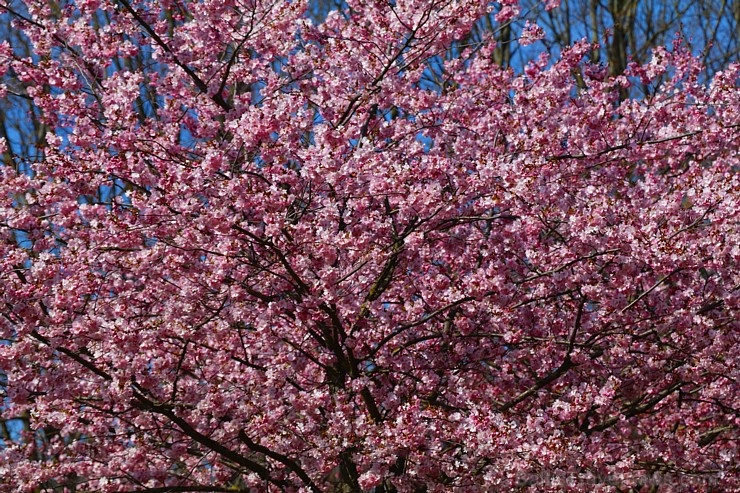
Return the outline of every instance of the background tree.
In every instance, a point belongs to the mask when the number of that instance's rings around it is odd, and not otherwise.
[[[599,46],[590,53],[590,61],[607,65],[610,76],[616,76],[623,73],[630,62],[645,63],[652,57],[652,50],[659,46],[670,45],[677,33],[681,34],[705,66],[705,77],[710,76],[730,63],[736,61],[740,52],[740,3],[735,1],[715,0],[684,1],[680,0],[640,2],[636,0],[563,0],[558,9],[543,10],[538,2],[531,2],[524,7],[536,13],[537,22],[549,33],[543,42],[549,51],[556,52],[584,38]]]
[[[49,129],[41,116],[41,109],[35,104],[27,89],[36,86],[35,81],[22,80],[11,66],[3,75],[4,94],[0,101],[0,138],[4,139],[3,164],[21,174],[33,174],[33,165],[43,161],[43,150],[46,145],[46,134]],[[33,50],[33,44],[14,21],[28,17],[27,7],[20,0],[2,4],[2,13],[0,17],[0,34],[12,49],[15,58],[38,62],[38,56]],[[33,430],[30,425],[29,413],[23,412],[17,416],[12,414],[0,422],[0,439],[4,445],[22,436],[31,437],[40,443],[45,443],[59,431],[52,428]],[[114,194],[126,191],[126,184],[114,188],[102,186],[95,193],[81,199],[89,202],[102,203],[109,202]],[[136,104],[136,110],[141,120],[148,117],[146,108],[151,108],[155,95],[150,91],[144,90]],[[154,62],[143,54],[123,60],[115,60],[114,63],[124,63],[128,69],[148,62],[152,67]],[[29,239],[23,230],[16,229],[5,240],[29,248]],[[48,9],[47,14],[50,21],[60,18],[65,4],[47,2]],[[89,84],[90,78],[77,60],[72,70],[79,72],[79,77],[87,83],[86,91],[94,95],[95,86]],[[28,206],[26,194],[16,194],[13,198],[16,204],[22,206]],[[108,20],[103,13],[92,21],[99,26],[107,24]],[[0,385],[5,397],[7,381],[4,375]],[[53,85],[41,85],[43,91],[53,91]],[[17,273],[22,271],[23,265],[16,265]],[[43,459],[39,447],[37,459]],[[3,340],[7,344],[12,340]]]
[[[2,80],[5,91],[0,101],[0,137],[5,143],[2,155],[3,166],[12,168],[19,173],[28,173],[32,162],[39,161],[46,128],[37,116],[39,111],[25,92],[24,84],[15,77],[12,71],[4,74]],[[22,31],[11,28],[11,16],[4,14],[0,16],[0,30],[3,34],[3,39],[8,41],[17,56],[23,58],[31,58],[32,48],[28,40],[23,36]],[[30,432],[29,416],[26,412],[9,420],[0,420],[0,441],[4,445],[18,438],[21,431]],[[7,385],[7,377],[0,370],[0,390],[4,403]],[[25,240],[22,235],[8,235],[5,240],[14,244],[21,243]],[[2,344],[8,344],[10,340],[3,340]],[[21,203],[25,197],[18,197]]]
[[[588,62],[594,47],[581,41],[550,61],[535,57],[518,74],[504,63],[504,31],[519,33],[518,5],[488,5],[475,2],[347,2],[312,23],[305,2],[160,1],[6,5],[25,52],[8,42],[0,45],[7,99],[28,105],[38,128],[34,161],[11,141],[31,133],[7,132],[0,178],[2,338],[0,366],[7,376],[6,419],[22,417],[23,426],[7,432],[0,458],[0,487],[6,491],[492,491],[608,491],[737,489],[738,377],[738,199],[739,67],[731,64],[704,86],[701,64],[681,43],[611,77],[607,67]],[[652,88],[643,99],[624,96],[633,84]]]

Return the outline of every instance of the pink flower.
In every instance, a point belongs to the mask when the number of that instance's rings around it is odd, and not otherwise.
[[[534,43],[539,40],[543,39],[545,37],[545,33],[543,29],[536,24],[526,21],[524,28],[520,36],[519,41],[520,45],[526,46]]]

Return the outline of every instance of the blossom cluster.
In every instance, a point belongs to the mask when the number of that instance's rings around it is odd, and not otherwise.
[[[0,491],[73,488],[77,491],[430,491],[623,491],[660,485],[661,491],[740,490],[737,458],[740,399],[740,65],[729,66],[707,85],[698,82],[702,68],[679,43],[615,78],[588,62],[589,44],[579,42],[556,59],[534,58],[520,74],[492,62],[493,40],[470,46],[467,35],[484,15],[505,23],[520,13],[514,1],[491,13],[486,1],[349,1],[319,24],[306,19],[306,3],[247,0],[85,0],[55,11],[47,1],[29,0],[14,22],[35,47],[32,61],[0,44],[0,72],[15,74],[39,109],[48,132],[32,171],[0,166],[0,338],[0,368],[8,376],[3,420],[25,424],[21,433],[0,444]],[[545,33],[528,23],[522,42],[537,40]],[[645,97],[623,98],[626,87],[646,90]]]

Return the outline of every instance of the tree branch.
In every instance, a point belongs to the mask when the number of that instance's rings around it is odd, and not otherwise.
[[[172,407],[155,403],[144,395],[143,390],[134,382],[134,398],[138,401],[137,406],[139,409],[161,415],[167,418],[173,423],[180,428],[181,431],[194,440],[204,446],[212,450],[221,456],[255,473],[262,479],[276,485],[280,485],[282,483],[272,478],[269,469],[262,465],[228,448],[222,444],[203,434],[198,431],[184,419],[176,415]]]
[[[296,474],[313,493],[321,493],[320,490],[313,481],[297,462],[284,455],[269,449],[253,441],[244,430],[239,430],[239,438],[251,449],[256,452],[261,453],[283,464]]]
[[[159,46],[172,57],[173,62],[184,71],[202,93],[208,95],[208,88],[206,83],[189,67],[185,63],[181,62],[175,53],[131,5],[127,0],[117,0],[132,16],[136,21],[149,35],[155,42]],[[220,93],[209,96],[211,100],[224,110],[229,112],[232,108],[231,105],[225,101]]]

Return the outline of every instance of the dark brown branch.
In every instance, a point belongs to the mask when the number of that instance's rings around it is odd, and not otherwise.
[[[586,430],[586,434],[603,431],[616,424],[622,416],[629,418],[645,412],[649,410],[665,398],[674,392],[680,389],[684,384],[682,381],[665,389],[657,394],[651,399],[638,406],[642,399],[639,400],[622,408],[620,415],[613,416],[608,418],[599,424],[592,427]]]
[[[571,355],[575,346],[575,340],[578,332],[581,326],[583,312],[586,302],[586,298],[581,298],[579,304],[573,326],[568,339],[566,353],[563,361],[559,367],[544,377],[536,381],[534,385],[511,400],[499,407],[499,412],[507,411],[548,385],[566,373],[572,368],[577,366],[571,359]]]
[[[277,255],[278,259],[285,269],[290,277],[294,281],[297,286],[299,294],[307,294],[310,290],[308,286],[298,275],[294,270],[283,252],[269,240],[261,238],[236,224],[234,224],[231,228],[243,234],[259,244],[264,246],[270,249]]]
[[[620,313],[624,313],[637,303],[642,299],[653,291],[665,281],[673,275],[682,269],[676,269],[670,273],[661,277],[657,282],[653,284],[650,288],[643,292],[633,300],[630,303],[620,310]]]
[[[297,462],[284,455],[269,449],[251,440],[245,431],[241,430],[239,433],[239,438],[251,449],[256,452],[261,453],[281,463],[287,467],[298,476],[309,489],[314,493],[321,493],[320,490],[313,481]]]
[[[183,345],[182,353],[180,354],[175,372],[172,386],[172,390],[170,400],[173,401],[175,400],[177,393],[177,388],[181,370],[186,354],[189,343],[190,345],[190,340],[186,339]]]
[[[555,161],[567,159],[580,159],[597,158],[618,150],[628,149],[634,145],[639,146],[643,146],[656,145],[696,136],[702,134],[706,130],[698,130],[659,139],[649,140],[639,140],[636,142],[630,142],[623,144],[612,146],[590,155],[584,154],[566,154],[548,157],[548,161]],[[740,124],[721,127],[725,129],[734,129],[740,127]]]
[[[445,306],[427,314],[415,321],[402,325],[379,341],[373,350],[370,352],[369,357],[373,356],[386,344],[391,340],[405,331],[409,329],[423,324],[427,322],[448,310],[470,301],[473,301],[477,298],[470,296],[452,302]]]
[[[559,367],[544,377],[536,381],[534,385],[511,400],[505,403],[498,408],[497,412],[504,412],[512,408],[531,396],[557,379],[571,369],[577,365],[571,361],[570,357],[568,356]]]
[[[279,485],[280,483],[272,478],[269,469],[258,463],[228,448],[222,444],[201,433],[194,428],[184,419],[176,415],[172,407],[155,403],[144,395],[143,391],[135,382],[133,395],[137,402],[137,407],[144,411],[150,412],[161,415],[167,418],[174,424],[180,428],[180,430],[192,439],[215,452],[219,455],[255,473],[262,479],[274,484]]]
[[[370,416],[375,423],[380,423],[383,419],[383,417],[379,410],[375,401],[370,391],[366,386],[361,391],[361,395]]]
[[[545,272],[539,272],[516,282],[518,284],[523,284],[540,278],[558,273],[584,260],[589,260],[600,256],[617,253],[621,250],[618,249],[612,249],[601,252],[595,252],[589,255],[583,256],[568,262],[558,267]]]
[[[208,88],[206,83],[189,67],[185,63],[181,62],[175,53],[131,5],[127,0],[118,0],[121,5],[132,15],[136,21],[147,33],[155,42],[159,46],[172,57],[173,62],[184,71],[202,93],[208,95]],[[225,111],[230,111],[232,108],[230,104],[224,100],[220,92],[208,97]]]
[[[209,493],[248,493],[249,489],[236,489],[229,487],[194,486],[168,486],[166,487],[147,488],[138,490],[129,490],[121,493],[194,493],[198,492]]]
[[[112,377],[106,372],[97,367],[94,363],[83,358],[78,354],[62,346],[54,346],[49,339],[43,336],[34,329],[31,333],[32,337],[62,354],[67,356],[102,378],[108,381],[112,381]]]

